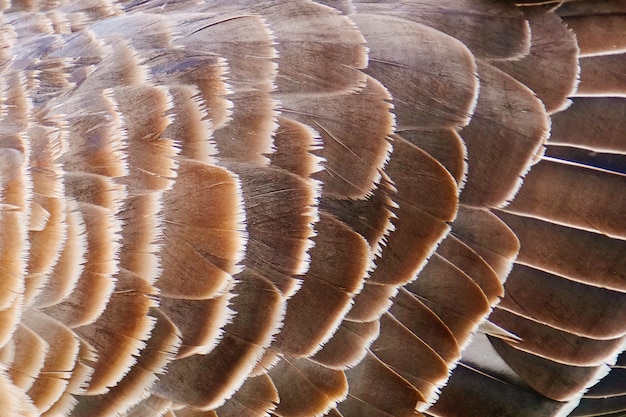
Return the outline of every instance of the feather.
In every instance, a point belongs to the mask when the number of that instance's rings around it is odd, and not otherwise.
[[[394,149],[387,169],[396,190],[394,194],[390,196],[399,206],[394,212],[396,218],[391,220],[394,228],[389,235],[379,257],[375,260],[376,267],[369,280],[374,283],[399,285],[408,282],[414,278],[432,252],[434,247],[442,238],[448,230],[447,222],[454,218],[457,204],[457,194],[456,184],[449,174],[437,161],[414,145],[398,137],[394,142]],[[417,165],[412,165],[414,161],[419,161]]]
[[[523,380],[530,384],[534,390],[549,398],[565,402],[581,394],[590,385],[594,384],[608,372],[608,367],[604,365],[592,367],[582,367],[557,363],[541,357],[516,349],[512,346],[500,340],[492,340],[492,344],[503,359],[521,376]]]
[[[436,254],[420,274],[419,278],[405,287],[437,315],[451,331],[460,346],[465,345],[469,339],[469,335],[483,318],[489,313],[490,307],[489,302],[480,288],[471,278],[453,265]]]
[[[626,100],[621,98],[599,97],[576,97],[568,111],[555,114],[552,118],[552,131],[548,144],[569,145],[600,152],[626,153],[626,147],[623,142],[621,134],[623,130],[623,111]],[[590,123],[595,120],[604,121],[597,125]]]
[[[400,16],[417,22],[426,24],[452,36],[466,44],[477,56],[497,59],[519,57],[528,51],[530,40],[528,25],[520,11],[510,8],[503,4],[484,1],[427,1],[419,2],[415,1],[403,2],[393,0],[377,1],[355,1],[356,10],[361,13],[370,13],[374,12],[387,15]],[[466,13],[469,6],[474,13]]]
[[[418,147],[429,154],[445,167],[455,179],[458,187],[462,189],[467,173],[467,165],[465,159],[466,150],[464,142],[458,133],[453,129],[434,129],[432,130],[405,130],[401,132],[402,138]]]
[[[172,362],[168,366],[168,372],[162,375],[151,391],[159,396],[206,410],[220,406],[242,385],[270,343],[277,331],[284,311],[284,299],[278,290],[269,282],[261,276],[250,270],[245,269],[235,277],[240,281],[233,290],[237,294],[232,303],[232,309],[238,313],[233,317],[232,322],[224,326],[224,333],[221,340],[213,350],[206,354],[189,356]]]
[[[585,398],[600,398],[624,396],[623,387],[621,383],[624,377],[624,368],[613,368],[610,374],[596,385],[588,390],[585,394]]]
[[[594,414],[602,413],[607,416],[611,417],[614,416],[618,416],[626,410],[626,401],[623,396],[618,396],[620,397],[605,398],[601,400],[593,399],[584,399],[581,404],[572,414],[573,417],[582,417],[591,416]]]
[[[223,406],[216,409],[215,412],[219,417],[233,417],[237,416],[246,417],[251,417],[264,414],[274,410],[280,399],[275,385],[271,378],[267,375],[250,378],[249,377],[239,391],[228,401]]]
[[[478,61],[478,74],[481,84],[476,110],[469,125],[460,132],[467,146],[468,164],[473,168],[468,171],[466,184],[460,197],[462,202],[469,205],[490,207],[502,205],[513,197],[520,185],[520,178],[528,171],[531,159],[537,154],[548,135],[549,123],[543,103],[536,98],[533,91],[510,76],[487,63]]]
[[[390,146],[388,139],[393,127],[393,120],[389,111],[390,105],[386,102],[390,97],[386,89],[375,79],[368,77],[366,84],[361,90],[350,94],[341,94],[318,97],[305,95],[301,96],[290,95],[282,98],[283,114],[312,127],[320,134],[323,146],[318,154],[326,160],[323,165],[325,169],[313,177],[324,183],[323,191],[325,195],[341,198],[359,198],[368,194],[380,178],[379,168],[383,166],[388,157]]]
[[[367,198],[356,200],[348,200],[322,196],[320,200],[320,208],[330,213],[348,225],[366,239],[370,247],[373,254],[380,255],[385,240],[390,231],[394,227],[391,221],[393,214],[391,208],[397,206],[390,197],[393,193],[393,188],[388,178],[383,177],[381,181]]]
[[[246,240],[242,224],[244,219],[240,180],[236,175],[225,169],[197,161],[182,159],[178,161],[178,177],[172,189],[163,196],[163,220],[165,224],[162,233],[163,242],[160,253],[162,271],[156,284],[162,295],[175,298],[206,299],[216,296],[227,288],[233,277],[241,268],[238,264],[242,261]],[[211,217],[204,214],[206,209],[211,211]]]
[[[529,55],[520,60],[496,62],[492,63],[530,88],[541,100],[549,114],[564,108],[568,105],[567,97],[575,92],[578,74],[578,50],[577,39],[556,14],[550,13],[538,13],[526,12],[532,35]]]
[[[545,398],[532,391],[521,389],[515,386],[487,375],[469,367],[461,364],[443,389],[439,400],[431,410],[437,415],[444,417],[457,416],[457,407],[460,402],[464,404],[463,412],[466,417],[483,417],[485,412],[495,415],[504,415],[514,417],[520,417],[534,415],[568,415],[567,404]],[[474,395],[466,396],[466,386],[469,386]]]
[[[90,364],[94,371],[89,386],[88,393],[102,393],[105,389],[119,382],[126,373],[131,364],[135,363],[135,357],[145,345],[144,341],[153,328],[154,320],[147,315],[149,310],[154,304],[153,297],[155,293],[155,289],[137,275],[121,269],[116,276],[117,282],[106,308],[95,322],[76,331],[79,336],[93,347],[99,359]]]
[[[14,385],[24,391],[28,391],[32,386],[40,375],[44,366],[47,351],[50,349],[50,345],[36,332],[21,324],[15,331],[13,339],[14,344],[13,348],[15,351],[12,359],[9,361],[5,359],[3,362],[9,366],[7,373]],[[21,349],[14,349],[19,346]]]
[[[266,160],[262,155],[271,151],[271,133],[275,128],[276,104],[270,97],[270,92],[274,87],[274,80],[276,76],[276,65],[271,60],[277,56],[273,41],[272,32],[262,18],[234,10],[233,12],[213,13],[188,13],[177,15],[173,24],[176,28],[177,36],[175,43],[188,50],[198,50],[205,54],[218,55],[224,58],[228,64],[228,83],[231,88],[228,99],[232,102],[231,120],[213,133],[220,155],[265,165]],[[207,108],[213,107],[208,103]],[[215,94],[209,90],[209,94]]]
[[[453,235],[449,235],[442,242],[438,248],[436,253],[444,259],[449,262],[470,277],[480,288],[485,295],[490,304],[493,305],[497,302],[499,297],[503,296],[504,292],[501,281],[496,273],[486,261],[473,249],[458,239]]]
[[[27,226],[25,213],[26,207],[25,192],[19,190],[25,187],[27,179],[23,166],[24,162],[23,155],[15,149],[0,148],[0,195],[2,196],[0,216],[3,243],[0,247],[0,258],[7,266],[1,269],[2,283],[0,294],[0,308],[5,309],[12,305],[24,288],[24,282],[21,278],[24,274],[26,266],[24,259],[28,247],[22,238],[26,237],[26,230]]]
[[[597,366],[604,363],[605,359],[616,356],[620,351],[624,342],[623,337],[605,340],[600,340],[578,336],[569,332],[560,330],[537,321],[531,320],[501,308],[496,308],[490,316],[491,321],[515,332],[519,340],[512,344],[516,349],[531,353],[560,363],[579,366]]]
[[[563,279],[543,271],[520,265],[516,265],[509,276],[505,288],[508,294],[501,302],[501,307],[523,316],[581,336],[605,340],[623,336],[626,332],[621,318],[624,293],[620,292],[591,286]],[[586,294],[587,299],[591,300],[595,298],[602,299],[602,303],[587,302],[580,298],[582,294]],[[530,295],[528,290],[536,285],[543,290]],[[611,310],[611,320],[598,320]],[[546,301],[554,298],[559,300],[558,307]]]
[[[223,294],[208,299],[187,299],[171,298],[161,295],[159,299],[159,310],[171,320],[181,334],[181,345],[177,352],[177,358],[182,358],[197,354],[207,353],[214,349],[222,334],[224,325],[231,320],[231,313],[228,308],[231,297],[230,288],[225,288]]]
[[[110,389],[105,395],[85,396],[80,397],[71,415],[76,417],[85,416],[103,416],[125,412],[138,403],[145,394],[145,390],[155,382],[159,374],[163,373],[165,365],[172,359],[173,353],[180,343],[180,336],[178,330],[170,320],[157,309],[151,308],[149,316],[154,318],[154,325],[149,338],[146,342],[146,347],[142,350],[135,363],[122,381]]]
[[[583,15],[567,17],[564,19],[568,26],[574,31],[578,45],[580,49],[581,56],[588,56],[610,54],[626,51],[626,44],[623,43],[626,38],[622,33],[625,29],[626,16],[615,14],[613,15]],[[612,42],[606,43],[607,36],[611,36]]]
[[[74,333],[64,325],[41,313],[32,312],[29,317],[24,317],[24,323],[44,339],[48,347],[45,352],[45,359],[41,371],[41,377],[36,379],[28,390],[29,396],[41,414],[46,411],[60,398],[68,384],[67,370],[73,369],[79,353],[79,342]]]
[[[623,292],[626,288],[625,266],[621,266],[623,258],[616,254],[625,253],[626,249],[624,240],[611,239],[605,235],[595,233],[583,230],[570,228],[533,218],[512,215],[500,212],[499,215],[515,233],[520,242],[520,251],[516,263],[527,265],[582,283]],[[593,264],[588,263],[594,258]]]
[[[66,238],[63,247],[60,252],[58,260],[53,269],[49,280],[46,286],[46,291],[42,291],[34,302],[38,307],[43,308],[57,304],[70,295],[73,291],[82,275],[84,264],[84,258],[87,247],[85,232],[85,225],[74,201],[68,201],[68,210],[66,218],[67,224]]]
[[[623,74],[622,69],[626,60],[626,54],[615,54],[590,57],[584,57],[580,59],[581,74],[580,77],[580,84],[576,94],[583,96],[624,96],[626,93],[626,78]]]
[[[149,51],[146,55],[143,64],[150,68],[150,72],[155,82],[170,85],[175,105],[177,95],[176,90],[197,89],[201,99],[201,104],[205,107],[213,129],[220,128],[227,124],[232,104],[224,97],[229,91],[224,79],[228,65],[225,60],[210,53],[199,50],[188,51],[184,49],[160,49]],[[183,119],[179,114],[169,127],[170,132],[180,129],[191,130],[189,126],[181,126]],[[189,142],[195,142],[192,138],[186,135],[170,134],[172,138]],[[194,131],[190,132],[195,136],[207,133]],[[182,113],[183,111],[178,105],[173,107]],[[193,106],[194,102],[186,104]]]
[[[337,407],[340,412],[347,415],[358,413],[362,415],[366,413],[370,414],[374,411],[387,413],[396,416],[404,416],[415,415],[415,405],[419,402],[425,402],[425,398],[408,382],[372,354],[368,352],[358,366],[346,371],[350,389],[348,400],[343,402]],[[362,410],[369,410],[368,413]]]
[[[448,367],[445,361],[421,339],[388,313],[381,317],[381,329],[378,339],[371,345],[370,350],[375,356],[405,379],[424,396],[428,402],[435,396],[437,389],[448,377]]]
[[[316,224],[316,235],[313,239],[315,246],[310,250],[311,266],[302,279],[302,285],[298,292],[288,300],[283,326],[274,343],[273,348],[293,356],[310,356],[329,339],[349,309],[354,295],[361,290],[370,259],[369,248],[364,239],[339,221],[322,212],[320,219]],[[292,337],[297,333],[299,337]]]
[[[261,169],[250,164],[228,163],[224,166],[237,174],[241,182],[247,226],[248,240],[246,252],[245,265],[261,274],[286,295],[292,295],[299,283],[294,276],[305,273],[309,266],[309,256],[306,252],[310,246],[310,239],[313,235],[313,225],[318,219],[314,208],[316,204],[318,190],[301,177],[273,167]]]
[[[559,13],[565,16],[597,15],[608,15],[623,12],[624,10],[624,4],[623,0],[609,0],[601,4],[587,3],[586,2],[578,3],[574,1],[565,3],[559,11]]]
[[[476,64],[467,47],[457,40],[430,27],[405,20],[382,15],[367,15],[355,14],[352,18],[365,36],[370,52],[370,61],[366,72],[384,84],[393,96],[394,110],[400,131],[410,128],[457,128],[467,124],[475,102],[478,85],[476,78]],[[403,46],[417,38],[421,39],[419,43],[407,53]],[[441,62],[438,53],[444,53],[450,61]]]
[[[576,228],[597,232],[610,236],[621,237],[625,236],[623,217],[621,208],[625,206],[621,199],[626,195],[623,189],[626,184],[624,176],[603,170],[590,168],[583,165],[552,159],[546,159],[536,165],[526,180],[515,201],[506,210],[512,212],[550,220],[554,222]],[[550,204],[542,203],[542,198],[550,194]],[[600,192],[607,193],[605,198],[599,197]],[[554,188],[557,183],[558,190]]]
[[[280,116],[277,121],[278,127],[274,135],[274,145],[276,149],[270,156],[272,165],[282,168],[301,177],[308,178],[322,169],[321,163],[323,159],[311,154],[320,147],[320,140],[319,136],[315,130],[309,126],[284,116]]]
[[[443,322],[441,318],[430,309],[416,296],[403,288],[399,292],[394,300],[394,304],[389,310],[391,315],[409,330],[423,341],[439,355],[444,360],[448,363],[453,363],[459,359],[461,355],[461,351],[458,341],[448,326]]]
[[[49,307],[44,310],[47,314],[70,327],[83,326],[94,322],[102,313],[106,307],[114,288],[114,276],[118,271],[118,266],[115,255],[118,249],[119,226],[109,210],[102,207],[87,203],[79,203],[79,209],[85,224],[87,244],[87,251],[84,268],[82,274],[72,292],[71,297],[64,300],[60,303]]]
[[[311,1],[295,2],[257,2],[247,1],[252,11],[263,13],[272,29],[276,42],[280,63],[276,80],[276,87],[278,98],[295,92],[306,95],[331,94],[344,93],[360,89],[365,82],[364,74],[357,70],[366,66],[367,59],[363,36],[350,20],[340,14],[334,9],[322,6]]]
[[[273,414],[283,417],[309,415],[320,415],[345,398],[348,387],[346,377],[343,372],[327,368],[307,359],[285,357],[268,373],[277,389],[280,400]]]
[[[311,359],[331,369],[344,369],[354,366],[360,362],[367,353],[367,350],[372,341],[378,336],[380,326],[378,320],[367,322],[357,322],[346,319],[342,322],[334,336]]]
[[[520,249],[519,241],[511,229],[491,212],[486,210],[472,208],[461,205],[457,217],[452,226],[452,235],[475,252],[484,259],[503,282],[505,280]]]
[[[368,322],[376,320],[393,304],[391,300],[397,293],[398,287],[394,285],[379,284],[366,280],[364,286],[354,299],[354,303],[347,315],[347,319],[358,322]]]

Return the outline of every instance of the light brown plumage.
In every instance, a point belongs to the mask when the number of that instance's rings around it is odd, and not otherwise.
[[[240,417],[359,416],[613,416],[625,414],[626,275],[624,59],[626,5],[622,0],[545,2],[347,0],[252,1],[194,0],[16,1],[0,2],[0,360],[0,414],[10,416]]]

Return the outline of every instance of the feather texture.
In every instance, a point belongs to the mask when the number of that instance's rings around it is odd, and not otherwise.
[[[191,417],[425,416],[442,417],[618,416],[626,412],[626,302],[626,158],[624,111],[626,39],[625,1],[355,0],[105,0],[0,0],[0,407],[6,416]]]

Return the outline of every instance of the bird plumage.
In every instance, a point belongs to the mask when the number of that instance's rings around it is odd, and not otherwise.
[[[624,370],[626,238],[624,156],[624,61],[626,4],[621,0],[552,2],[468,0],[384,1],[351,0],[297,1],[149,0],[39,1],[0,1],[0,319],[0,414],[10,416],[162,416],[173,417],[282,416],[617,416],[626,413]]]

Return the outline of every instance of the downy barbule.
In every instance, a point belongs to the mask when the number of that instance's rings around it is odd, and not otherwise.
[[[261,1],[243,0],[3,0],[0,28],[0,416],[153,417],[357,416],[520,417],[626,415],[626,291],[626,1],[515,2],[503,0]]]

